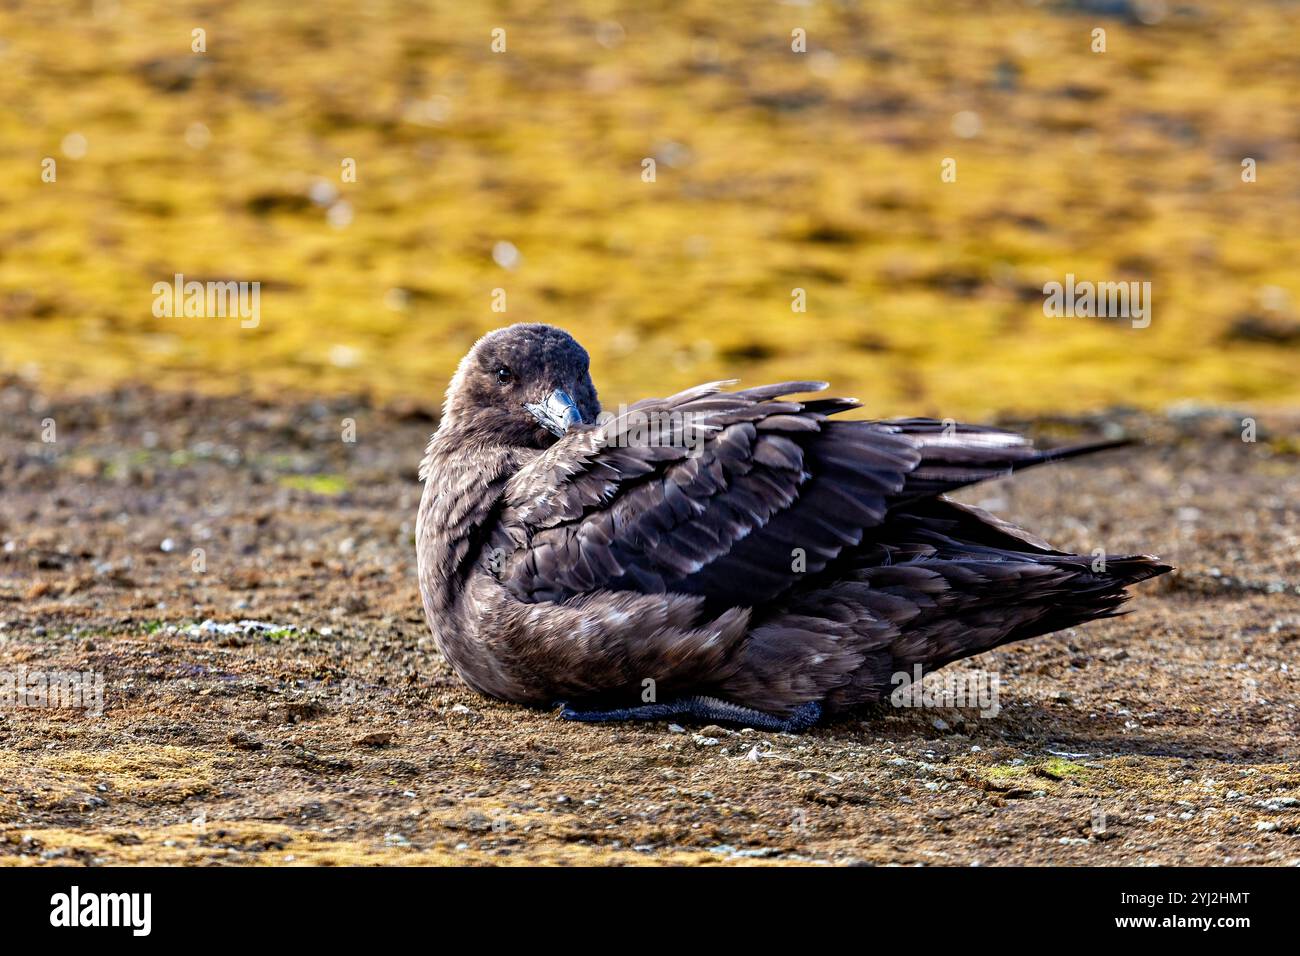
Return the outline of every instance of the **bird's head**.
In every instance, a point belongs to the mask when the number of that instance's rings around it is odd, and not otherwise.
[[[576,423],[594,424],[601,409],[590,377],[588,355],[572,336],[560,329],[542,324],[517,324],[488,333],[479,340],[461,362],[449,386],[443,412],[444,423],[465,436],[478,436],[500,446],[546,448]]]

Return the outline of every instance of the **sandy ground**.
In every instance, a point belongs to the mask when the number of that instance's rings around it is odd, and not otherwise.
[[[104,712],[15,706],[0,711],[0,863],[447,863],[1290,864],[1300,862],[1300,778],[1295,654],[1300,633],[1295,415],[1260,415],[1258,443],[1241,441],[1239,416],[1186,409],[1169,416],[1109,415],[1148,445],[978,488],[963,495],[1074,549],[1159,552],[1181,570],[1140,588],[1130,615],[981,656],[966,666],[998,675],[1000,711],[880,708],[799,736],[669,725],[583,726],[472,695],[452,674],[425,631],[414,581],[415,464],[434,421],[426,408],[352,400],[270,404],[129,389],[58,402],[14,380],[0,386],[0,672],[95,671],[104,677]],[[1097,433],[1098,422],[1033,422],[1040,435]],[[342,441],[346,418],[355,422],[356,442]]]

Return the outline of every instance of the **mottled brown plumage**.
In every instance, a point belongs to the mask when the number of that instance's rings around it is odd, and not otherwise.
[[[449,386],[443,417],[420,467],[425,486],[417,521],[419,580],[425,610],[438,645],[460,675],[480,693],[526,704],[639,704],[648,685],[660,701],[703,695],[782,717],[813,703],[838,712],[888,695],[893,675],[919,665],[926,671],[989,648],[1117,613],[1128,585],[1169,569],[1149,556],[1112,558],[1096,573],[1089,558],[1065,553],[993,517],[942,497],[945,491],[1085,449],[1043,454],[1019,436],[999,430],[914,419],[888,422],[832,420],[853,400],[788,398],[823,389],[824,383],[802,381],[724,393],[719,382],[632,406],[617,416],[602,416],[584,350],[564,331],[542,325],[516,325],[487,335],[466,355]]]

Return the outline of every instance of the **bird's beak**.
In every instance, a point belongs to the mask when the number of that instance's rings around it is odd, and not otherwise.
[[[564,390],[556,389],[541,403],[525,403],[524,408],[532,414],[541,425],[557,436],[563,436],[571,426],[582,422],[582,415],[573,399]]]

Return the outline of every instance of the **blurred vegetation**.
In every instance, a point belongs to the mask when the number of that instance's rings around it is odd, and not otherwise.
[[[209,390],[359,392],[437,401],[455,363],[479,333],[514,320],[563,325],[587,345],[606,404],[712,379],[822,377],[881,413],[980,414],[1179,401],[1297,403],[1300,218],[1300,6],[1227,0],[1053,2],[571,2],[97,2],[5,3],[0,13],[0,365],[62,390],[131,379]],[[1041,286],[1070,272],[1082,279],[1152,281],[1155,321],[1143,331],[1116,320],[1044,317]],[[154,318],[152,285],[175,275],[262,282],[260,326],[243,330],[236,319]],[[1258,183],[1241,182],[1242,157],[1258,160]],[[807,30],[807,54],[791,52],[792,29]],[[940,182],[943,158],[957,159],[957,182]],[[492,289],[506,288],[508,313],[492,312]],[[507,52],[490,51],[492,28],[506,29]],[[807,290],[807,313],[791,312],[793,288]],[[57,159],[57,182],[41,182],[43,158]],[[191,53],[193,29],[206,29],[207,53]],[[657,159],[657,181],[641,181],[644,157]],[[357,182],[341,181],[343,159],[356,160]],[[1106,30],[1107,52],[1090,51],[1096,27]]]

